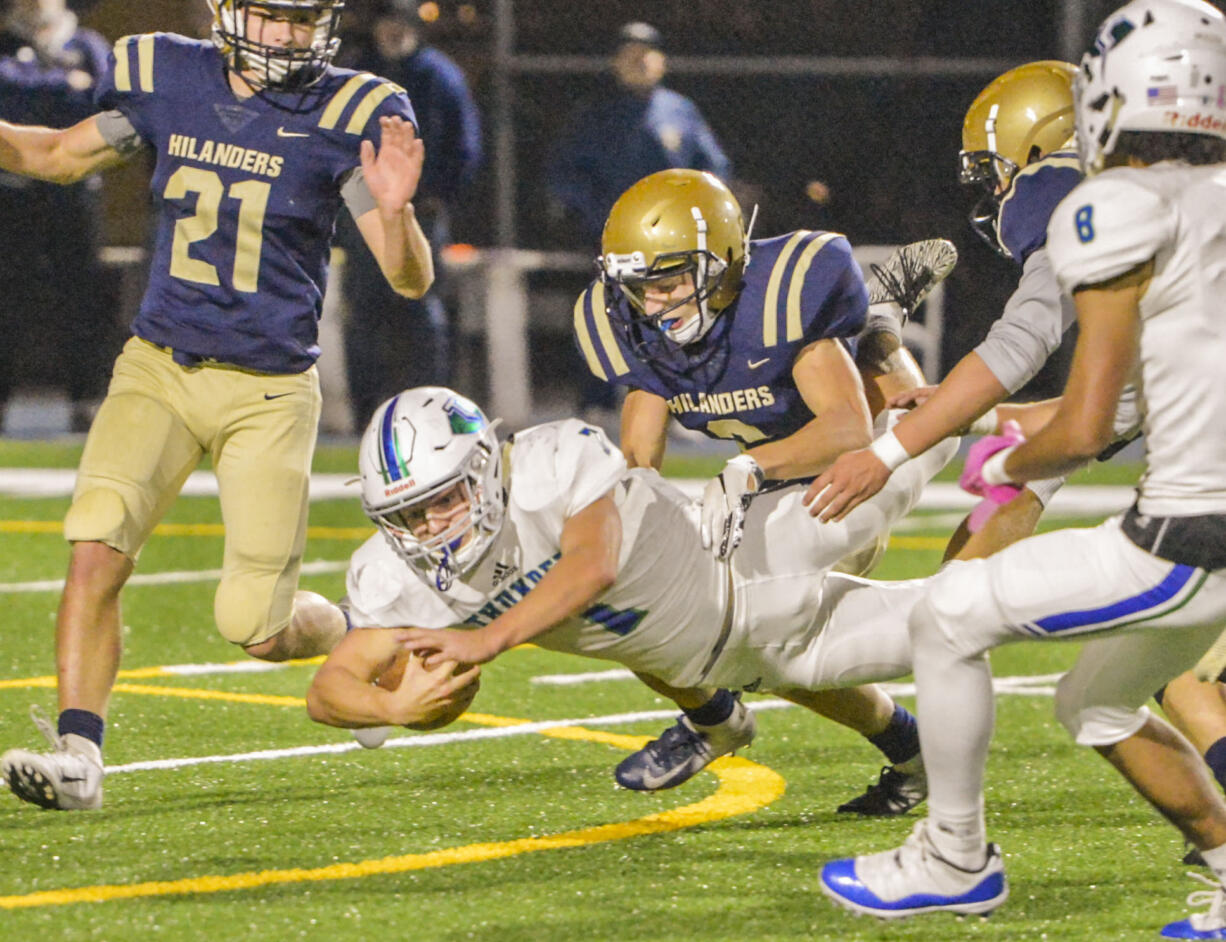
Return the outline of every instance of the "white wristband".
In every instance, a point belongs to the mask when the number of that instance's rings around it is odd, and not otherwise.
[[[898,440],[892,428],[874,440],[869,448],[891,472],[912,457]]]
[[[992,407],[988,411],[978,418],[973,421],[967,428],[968,434],[979,435],[993,435],[998,434],[999,418],[996,407]]]
[[[1005,463],[1008,457],[1018,447],[1014,445],[997,452],[981,465],[980,476],[985,483],[992,486],[1014,483],[1012,479],[1005,470]]]

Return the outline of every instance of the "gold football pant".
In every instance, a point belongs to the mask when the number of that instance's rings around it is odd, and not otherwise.
[[[133,337],[116,361],[110,387],[88,435],[64,532],[69,542],[100,541],[136,560],[142,547],[206,452],[210,455],[219,484],[221,512],[225,531],[223,574],[215,596],[214,615],[221,634],[234,644],[253,645],[272,637],[288,625],[305,543],[310,468],[321,404],[316,368],[297,374],[257,374],[217,364],[188,368],[174,362],[170,352]]]

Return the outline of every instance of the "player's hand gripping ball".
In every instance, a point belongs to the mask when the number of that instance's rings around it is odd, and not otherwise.
[[[416,700],[420,702],[422,718],[402,724],[407,728],[422,731],[439,729],[453,722],[466,711],[481,686],[479,671],[468,683],[454,688],[454,678],[469,671],[473,665],[444,662],[431,669],[422,665],[420,655],[403,649],[378,678],[376,684],[387,691],[399,691],[404,683],[407,669]],[[411,661],[413,668],[408,670]]]

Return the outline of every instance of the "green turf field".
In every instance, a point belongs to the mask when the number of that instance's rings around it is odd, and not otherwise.
[[[599,680],[560,687],[540,679],[615,667],[527,648],[512,651],[487,668],[472,714],[437,734],[405,734],[412,747],[357,751],[347,733],[311,724],[301,703],[312,665],[238,674],[227,665],[245,661],[211,627],[211,570],[219,566],[221,542],[215,501],[183,498],[142,556],[139,574],[182,573],[182,581],[133,584],[125,594],[126,653],[108,728],[106,802],[100,813],[43,812],[0,793],[0,924],[7,939],[229,939],[596,940],[945,939],[1074,940],[1147,939],[1184,912],[1183,897],[1196,887],[1182,875],[1180,839],[1098,757],[1072,746],[1051,716],[1050,676],[1069,664],[1075,649],[1065,646],[1006,648],[993,658],[997,676],[1039,678],[1000,698],[988,793],[989,835],[1004,847],[1012,899],[988,921],[935,916],[890,925],[852,917],[830,905],[817,888],[819,866],[832,857],[896,845],[915,820],[851,821],[832,812],[878,774],[879,756],[857,737],[797,709],[762,709],[754,747],[673,791],[649,796],[616,789],[611,767],[667,719],[619,720],[622,714],[670,709],[633,680]],[[54,714],[52,639],[56,591],[30,584],[62,577],[67,554],[57,530],[66,500],[0,500],[0,588],[6,608],[0,664],[0,746],[36,744],[29,704]],[[314,504],[307,558],[325,571],[303,578],[304,586],[334,597],[342,590],[341,565],[368,527],[355,504]],[[898,537],[878,574],[899,577],[932,572],[947,532],[914,530]],[[71,465],[65,449],[26,445],[0,448],[0,464]],[[343,470],[353,454],[341,449],[321,456],[321,469]],[[523,724],[562,718],[576,723],[552,730]],[[194,674],[165,669],[176,665],[215,665]]]

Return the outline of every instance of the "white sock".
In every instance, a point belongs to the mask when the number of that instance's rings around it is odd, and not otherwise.
[[[1206,863],[1212,870],[1219,881],[1226,885],[1226,843],[1215,848],[1208,850],[1202,850],[1201,854]]]

